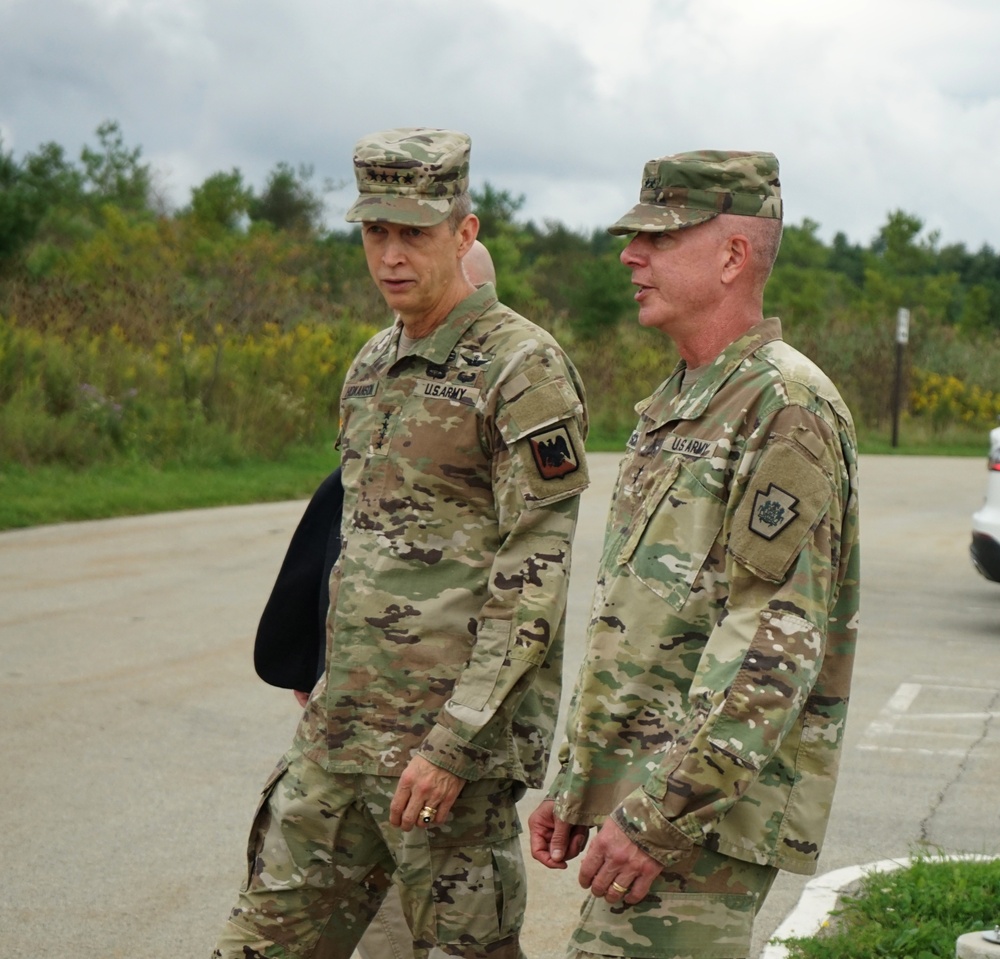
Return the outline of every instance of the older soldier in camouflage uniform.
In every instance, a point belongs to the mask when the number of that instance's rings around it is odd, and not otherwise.
[[[347,375],[341,398],[344,501],[343,548],[331,575],[325,674],[312,692],[294,742],[266,785],[251,832],[246,883],[214,956],[228,958],[349,957],[392,882],[396,884],[418,950],[437,945],[449,956],[516,958],[526,893],[515,799],[543,779],[558,709],[566,591],[579,496],[588,481],[583,449],[586,423],[582,384],[569,360],[549,334],[499,303],[492,284],[473,287],[461,266],[479,228],[467,194],[470,141],[463,133],[402,128],[366,137],[357,144],[354,160],[360,196],[346,217],[360,223],[370,273],[398,320],[363,347]]]
[[[560,771],[546,800],[531,817],[532,854],[549,867],[559,868],[583,850],[590,827],[600,826],[580,865],[580,883],[590,891],[572,940],[572,956],[746,957],[754,918],[778,869],[807,874],[815,870],[828,818],[842,743],[857,629],[859,560],[856,440],[850,414],[830,381],[814,364],[782,341],[779,320],[762,318],[763,291],[781,239],[781,207],[777,159],[771,154],[704,151],[664,157],[646,164],[639,203],[610,229],[614,234],[634,234],[620,257],[632,273],[641,324],[659,329],[675,341],[682,361],[655,393],[638,405],[639,423],[629,442],[612,502],[589,630],[589,647],[575,690]]]

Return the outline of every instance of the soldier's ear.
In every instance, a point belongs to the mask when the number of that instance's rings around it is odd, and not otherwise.
[[[728,237],[723,249],[721,277],[723,283],[731,283],[740,275],[750,262],[751,254],[751,243],[747,237],[741,234],[735,234]]]
[[[459,259],[463,259],[472,247],[478,235],[479,227],[479,222],[478,217],[474,214],[470,213],[464,219],[458,227],[456,231],[460,241],[458,252]]]

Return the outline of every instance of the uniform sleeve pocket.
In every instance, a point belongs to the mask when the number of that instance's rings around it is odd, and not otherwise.
[[[451,699],[454,703],[479,711],[486,707],[495,688],[506,658],[511,628],[511,622],[504,620],[486,619],[480,623],[470,659],[453,691]]]
[[[515,464],[515,471],[525,507],[531,509],[550,505],[580,493],[589,483],[581,422],[582,406],[579,399],[564,380],[554,380],[531,388],[503,406],[497,416],[497,426]]]

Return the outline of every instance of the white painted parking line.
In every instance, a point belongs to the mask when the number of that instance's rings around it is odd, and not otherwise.
[[[920,692],[923,685],[915,683],[902,683],[879,714],[879,718],[872,722],[868,728],[867,735],[878,735],[891,734],[894,730],[897,720],[906,713]]]
[[[931,756],[949,756],[961,758],[968,754],[968,749],[933,749],[922,747],[912,747],[892,746],[876,744],[867,744],[863,743],[858,745],[857,750],[864,752],[877,752],[895,754],[911,754]]]
[[[915,737],[937,741],[963,741],[971,745],[981,737],[982,725],[1000,716],[995,707],[996,690],[986,687],[945,684],[938,682],[906,682],[900,684],[876,718],[867,727],[857,748],[863,752],[912,753],[923,755],[964,756],[968,750],[927,745],[916,747],[905,744]],[[952,722],[964,722],[968,727],[960,732],[950,729],[928,729],[927,724],[946,725]],[[980,700],[985,708],[980,711],[969,710]],[[919,702],[925,707],[923,711],[916,711],[913,706]],[[956,705],[955,712],[946,709],[951,702]]]

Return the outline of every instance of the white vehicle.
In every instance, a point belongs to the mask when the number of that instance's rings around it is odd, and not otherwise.
[[[972,541],[970,547],[971,558],[977,570],[987,579],[996,582],[1000,582],[1000,426],[991,430],[988,463],[988,474],[985,499],[980,509],[972,515]]]

